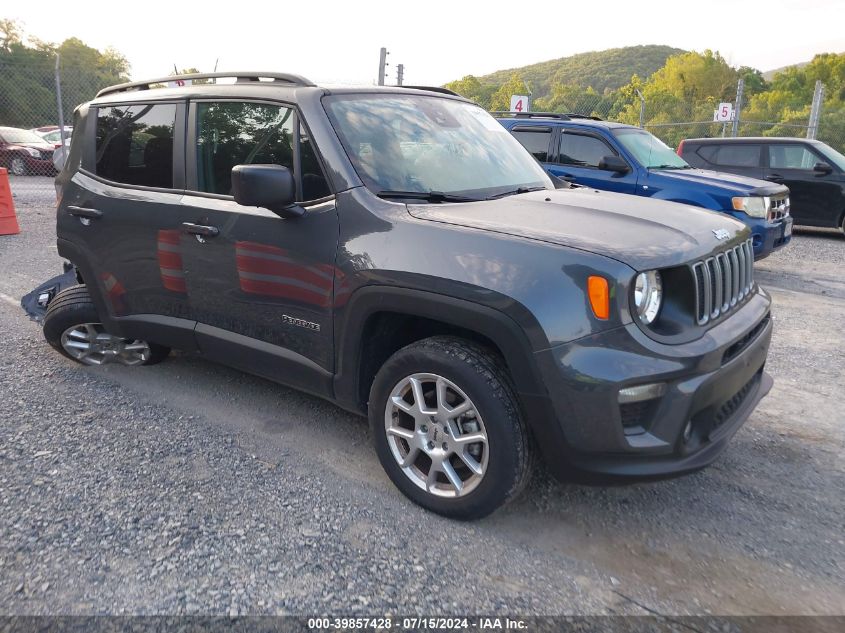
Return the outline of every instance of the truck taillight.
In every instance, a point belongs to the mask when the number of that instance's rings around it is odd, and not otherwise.
[[[685,140],[682,140],[678,146],[677,149],[676,153],[680,156],[682,156],[682,150]]]

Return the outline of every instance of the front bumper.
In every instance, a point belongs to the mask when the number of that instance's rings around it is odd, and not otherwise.
[[[576,471],[627,477],[648,477],[674,475],[702,468],[714,460],[772,386],[772,378],[763,371],[772,334],[769,296],[759,287],[743,307],[696,341],[670,346],[651,340],[634,323],[537,353],[538,363],[545,378],[560,433],[558,446],[545,445],[545,457],[552,471],[564,476]],[[619,403],[619,389],[654,383],[663,383],[663,395],[632,409]]]
[[[756,261],[762,259],[791,242],[791,237],[793,220],[790,215],[773,222],[764,219],[750,218],[747,214],[740,212],[731,212],[734,217],[748,225],[752,232],[752,244]]]

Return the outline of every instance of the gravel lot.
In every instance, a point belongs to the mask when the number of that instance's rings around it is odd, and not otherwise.
[[[433,614],[468,613],[559,614],[845,614],[845,417],[840,400],[845,369],[845,336],[843,332],[845,239],[836,231],[797,231],[792,246],[760,263],[758,278],[773,294],[776,330],[768,366],[776,384],[721,459],[703,472],[671,481],[616,487],[588,487],[559,483],[540,473],[522,499],[484,521],[464,525],[429,514],[406,501],[385,477],[372,450],[366,422],[320,400],[189,355],[173,355],[166,363],[148,368],[82,367],[52,351],[16,303],[23,294],[62,269],[55,247],[52,185],[46,178],[12,182],[22,234],[0,237],[0,314],[4,349],[0,368],[0,614],[179,614],[376,613]]]

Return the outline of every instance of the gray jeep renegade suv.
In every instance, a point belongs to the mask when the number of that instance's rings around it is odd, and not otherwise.
[[[534,452],[540,452],[554,473],[584,472],[621,477],[654,477],[693,471],[713,461],[773,383],[764,368],[772,331],[769,296],[755,284],[748,228],[724,215],[680,205],[581,188],[557,188],[528,152],[481,107],[438,89],[320,87],[297,75],[262,73],[192,75],[193,86],[158,88],[159,80],[110,87],[77,109],[69,158],[56,181],[61,193],[57,211],[58,252],[76,266],[80,283],[52,300],[44,324],[45,337],[56,349],[84,363],[152,364],[174,349],[188,350],[330,400],[370,419],[375,449],[388,475],[406,496],[437,513],[459,518],[481,517],[515,496],[526,482]]]

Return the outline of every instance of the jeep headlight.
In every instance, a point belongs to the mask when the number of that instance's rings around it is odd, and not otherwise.
[[[24,148],[26,152],[30,154],[32,157],[40,159],[41,158],[41,154],[38,150],[31,148]]]
[[[637,312],[641,321],[646,324],[651,324],[656,318],[659,312],[662,302],[662,285],[661,276],[658,271],[646,271],[638,274],[635,280],[634,293],[634,300]]]
[[[751,217],[760,218],[766,218],[770,204],[770,198],[767,196],[750,196],[748,197],[733,197],[732,200],[733,209],[744,212]]]

